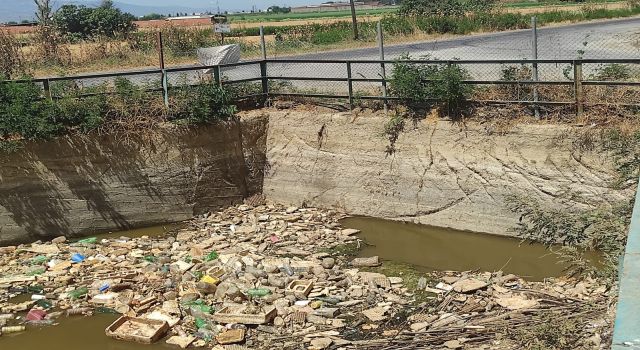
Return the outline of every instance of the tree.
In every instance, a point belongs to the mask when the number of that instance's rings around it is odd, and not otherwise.
[[[81,5],[64,5],[53,15],[53,20],[57,29],[62,33],[68,36],[83,38],[95,36],[103,36],[114,37],[120,35],[126,35],[135,30],[134,16],[128,13],[123,13],[121,10],[114,7],[112,2],[107,0],[102,2],[100,7],[95,8],[91,8]]]
[[[36,7],[36,11],[35,15],[38,23],[38,29],[36,35],[38,45],[36,46],[38,55],[44,60],[48,62],[61,62],[64,55],[61,55],[60,50],[60,39],[55,30],[53,23],[53,12],[51,0],[34,0]]]
[[[163,15],[156,13],[153,13],[140,17],[140,20],[159,20],[167,18]]]
[[[267,10],[267,12],[276,13],[290,13],[291,11],[291,7],[285,7],[275,6],[276,5],[269,7]]]

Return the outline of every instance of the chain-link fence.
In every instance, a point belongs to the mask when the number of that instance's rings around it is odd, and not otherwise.
[[[176,90],[205,83],[213,83],[225,87],[232,95],[235,100],[255,99],[263,102],[270,97],[296,96],[303,97],[342,99],[352,106],[360,100],[392,101],[403,97],[394,95],[393,77],[398,65],[411,65],[417,67],[442,66],[455,66],[465,74],[462,83],[475,86],[472,101],[484,103],[514,103],[534,105],[571,105],[580,111],[585,107],[599,105],[640,106],[640,59],[591,59],[487,60],[421,60],[387,61],[314,60],[282,59],[253,61],[217,66],[187,67],[43,79],[34,80],[43,87],[43,95],[53,98],[61,97],[61,93],[71,91],[78,97],[99,93],[104,94],[118,93],[132,87],[153,94],[167,104]]]

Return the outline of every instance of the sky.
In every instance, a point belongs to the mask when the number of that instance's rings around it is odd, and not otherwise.
[[[297,6],[311,4],[318,4],[327,0],[113,0],[117,4],[127,4],[135,6],[127,6],[125,9],[137,15],[147,14],[152,12],[169,13],[178,11],[183,12],[198,12],[209,11],[216,12],[219,6],[221,11],[239,11],[244,10],[248,11],[255,7],[257,9],[265,9],[272,5],[283,6]],[[35,10],[35,6],[33,0],[0,0],[0,22],[27,20],[33,19],[33,14]],[[101,0],[53,0],[54,6],[57,7],[66,3],[94,5],[98,4]]]

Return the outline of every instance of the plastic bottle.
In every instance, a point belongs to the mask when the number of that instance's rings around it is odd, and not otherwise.
[[[29,263],[32,265],[39,265],[47,261],[48,259],[47,257],[42,255],[38,255],[38,256],[32,258]]]
[[[38,268],[33,270],[32,270],[27,273],[28,276],[33,276],[40,275],[45,272],[45,269],[43,268]]]
[[[282,268],[283,272],[285,272],[287,275],[292,276],[294,275],[294,271],[290,265],[288,264],[284,264]]]
[[[195,334],[196,337],[202,339],[206,341],[212,341],[216,334],[215,332],[205,328],[200,328]]]
[[[198,329],[207,328],[208,326],[208,324],[204,319],[200,318],[196,318],[195,320],[195,324],[197,328]]]
[[[44,287],[40,285],[35,285],[33,286],[28,286],[27,288],[27,292],[34,293],[42,293],[44,289]]]
[[[2,333],[15,333],[25,331],[26,327],[21,325],[22,326],[6,326],[1,328]]]
[[[82,307],[84,308],[78,308],[68,309],[66,312],[67,316],[80,315],[91,312],[92,310],[93,309],[86,307]]]
[[[102,285],[99,288],[99,292],[102,292],[100,293],[107,291],[110,287],[108,283],[106,283]]]
[[[218,253],[216,251],[212,251],[205,257],[205,261],[207,262],[212,261],[218,258]]]
[[[95,244],[97,242],[97,238],[95,237],[90,237],[88,238],[82,239],[78,241],[78,243],[87,244]]]
[[[34,294],[31,296],[31,300],[36,301],[43,300],[47,298],[45,297],[47,296],[38,294]]]
[[[48,319],[43,319],[41,320],[29,320],[25,322],[29,325],[36,326],[49,326],[53,324],[54,322],[54,320]]]
[[[53,306],[51,302],[47,300],[38,300],[37,302],[36,300],[36,305],[44,309],[49,309]]]
[[[269,289],[263,288],[255,288],[247,290],[247,294],[252,297],[262,297],[271,294],[271,292]]]
[[[107,307],[98,307],[96,310],[97,313],[104,314],[119,314],[119,312],[114,309]]]
[[[84,296],[88,293],[88,288],[86,287],[81,287],[69,293],[70,297],[73,299],[77,299]]]
[[[420,277],[417,283],[417,289],[420,290],[424,290],[426,288],[427,284],[427,279],[424,277]]]
[[[79,263],[85,260],[85,256],[82,256],[84,255],[78,253],[74,253],[71,258],[72,262],[77,263]]]

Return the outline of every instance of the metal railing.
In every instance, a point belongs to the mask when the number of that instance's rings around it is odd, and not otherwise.
[[[294,59],[266,59],[215,66],[199,66],[92,74],[62,77],[38,78],[31,81],[42,85],[43,95],[49,98],[57,98],[51,92],[51,85],[60,82],[71,82],[80,88],[98,85],[113,85],[115,78],[124,78],[136,84],[148,84],[147,91],[160,91],[167,104],[172,90],[186,85],[191,86],[207,81],[228,87],[248,84],[250,91],[234,95],[236,99],[281,97],[296,97],[344,99],[353,107],[357,100],[377,100],[387,102],[400,99],[387,89],[395,64],[401,63],[413,65],[454,65],[465,68],[471,76],[462,83],[478,86],[511,86],[515,93],[490,96],[477,95],[470,101],[488,104],[517,104],[541,106],[550,105],[574,105],[577,113],[582,113],[586,105],[640,106],[640,59],[595,59],[565,60],[531,59],[513,60],[318,60]],[[520,76],[515,79],[504,79],[504,70],[509,67],[519,67],[524,72],[532,72],[531,67],[537,67],[538,80],[534,80],[532,76]],[[603,78],[599,72],[613,66],[618,72],[618,76]],[[589,89],[604,87],[608,90],[595,97],[589,95]],[[554,94],[546,94],[542,91],[545,87],[557,89]],[[609,92],[621,88],[626,89],[618,95]],[[607,100],[611,96],[623,96],[611,100]]]

